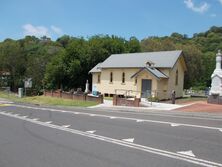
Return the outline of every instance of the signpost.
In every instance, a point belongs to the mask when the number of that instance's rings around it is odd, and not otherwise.
[[[26,89],[28,88],[32,88],[32,78],[27,78],[29,79],[25,79],[24,81],[25,95],[26,97]]]

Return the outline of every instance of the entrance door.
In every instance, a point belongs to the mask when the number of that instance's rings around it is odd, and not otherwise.
[[[142,79],[142,98],[146,98],[150,96],[151,92],[152,84],[152,80],[144,79]]]

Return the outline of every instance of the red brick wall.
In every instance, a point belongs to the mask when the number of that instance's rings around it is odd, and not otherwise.
[[[101,103],[103,103],[103,95],[101,95],[98,97],[90,96],[83,94],[73,94],[65,92],[57,91],[44,91],[44,95],[47,96],[55,97],[60,98],[69,99],[81,101],[92,101],[96,102],[100,104]]]
[[[125,98],[121,98],[117,96],[119,95],[114,95],[113,98],[113,105],[122,106],[128,106],[135,107],[139,107],[140,101],[140,99],[138,98],[133,99],[135,100],[129,100]]]

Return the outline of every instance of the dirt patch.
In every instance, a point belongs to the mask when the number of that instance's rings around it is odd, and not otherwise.
[[[199,102],[195,102],[188,106],[177,109],[178,112],[178,110],[180,111],[195,112],[221,112],[222,114],[222,105],[212,104],[210,104],[205,101],[197,101]]]

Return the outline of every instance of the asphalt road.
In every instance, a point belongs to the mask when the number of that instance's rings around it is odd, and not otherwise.
[[[48,108],[33,106],[14,104],[8,105],[0,105],[0,167],[185,167],[192,166],[222,167],[222,118],[199,115],[179,114],[159,112],[158,113],[152,112],[142,113],[110,111],[106,110],[102,111],[98,111],[95,109],[68,109]]]

